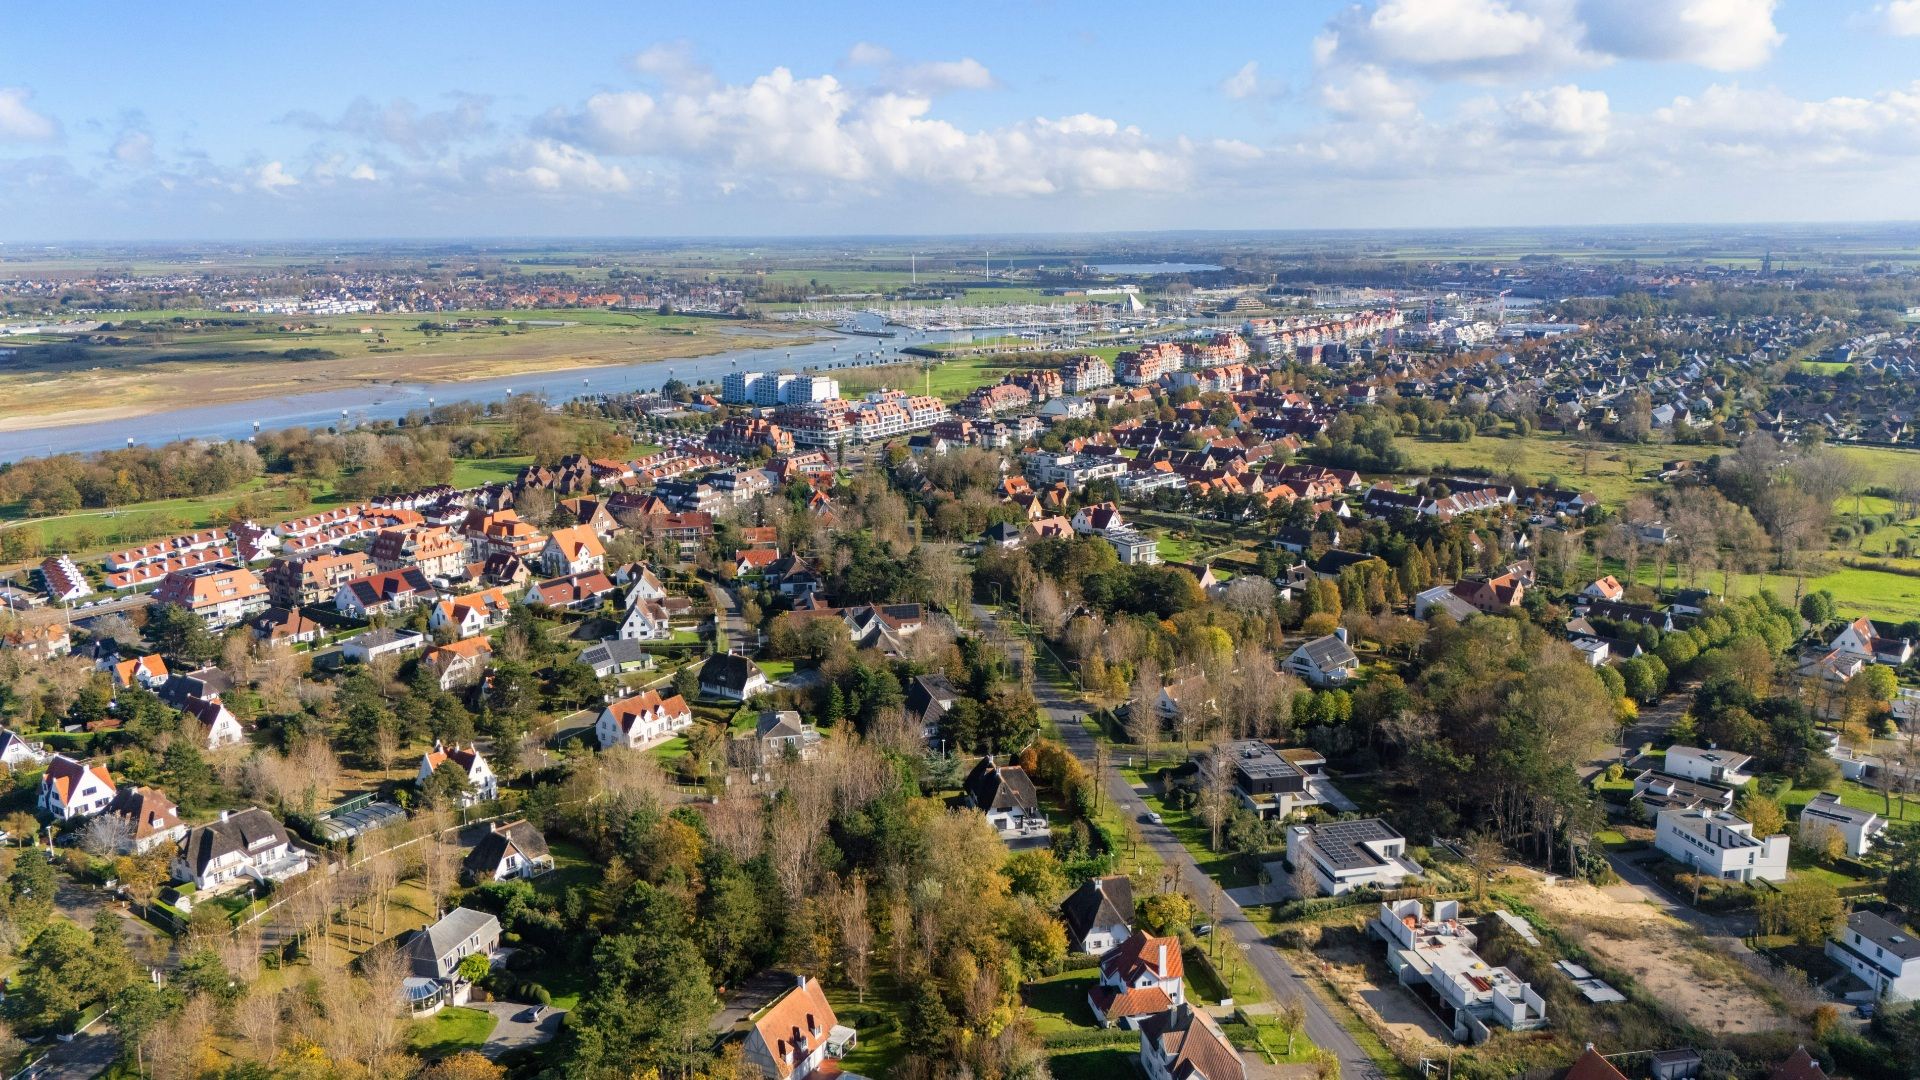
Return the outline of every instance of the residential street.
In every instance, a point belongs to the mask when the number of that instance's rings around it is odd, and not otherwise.
[[[1169,867],[1178,868],[1182,882],[1214,889],[1219,894],[1215,920],[1216,932],[1230,932],[1275,999],[1301,998],[1306,1010],[1305,1034],[1317,1046],[1331,1051],[1338,1057],[1343,1078],[1377,1078],[1383,1074],[1283,956],[1247,918],[1239,906],[1204,875],[1189,851],[1166,827],[1141,822],[1142,838]],[[1046,680],[1034,678],[1034,694],[1058,730],[1064,745],[1090,769],[1096,767],[1095,740],[1079,722],[1086,710]],[[1116,767],[1110,767],[1104,778],[1108,791],[1125,813],[1137,820],[1147,807]],[[1003,638],[1011,655],[1024,662],[1025,641],[1017,636]],[[993,611],[975,604],[974,615],[985,627],[998,629]],[[1204,909],[1205,893],[1199,894]]]
[[[49,1053],[22,1074],[21,1080],[91,1080],[105,1071],[119,1056],[119,1039],[105,1023],[99,1023],[69,1043],[51,1042]]]

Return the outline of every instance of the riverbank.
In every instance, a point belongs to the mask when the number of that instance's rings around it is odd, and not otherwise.
[[[734,332],[732,327],[707,323],[691,333],[680,327],[579,324],[502,333],[483,331],[428,333],[391,329],[340,342],[341,330],[276,335],[276,341],[186,339],[131,348],[89,348],[80,360],[0,374],[0,433],[125,420],[192,407],[227,405],[268,398],[401,383],[450,385],[576,369],[641,364],[806,344],[819,338]],[[297,359],[287,353],[316,351],[332,354],[324,358]]]

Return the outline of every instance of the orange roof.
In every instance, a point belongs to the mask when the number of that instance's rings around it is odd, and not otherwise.
[[[1184,963],[1179,939],[1175,937],[1155,937],[1137,929],[1124,943],[1107,954],[1101,961],[1102,974],[1113,974],[1130,983],[1141,973],[1151,973],[1160,979],[1178,979],[1184,976]]]
[[[1588,1045],[1584,1053],[1566,1073],[1563,1080],[1626,1080],[1623,1074],[1592,1046]]]
[[[1120,991],[1108,986],[1098,986],[1089,994],[1093,1004],[1109,1021],[1127,1017],[1158,1014],[1172,1008],[1172,1001],[1160,986],[1127,989]]]
[[[755,1030],[769,1051],[779,1077],[791,1077],[796,1059],[803,1059],[826,1038],[838,1020],[817,979],[807,978],[774,1001],[753,1023]]]

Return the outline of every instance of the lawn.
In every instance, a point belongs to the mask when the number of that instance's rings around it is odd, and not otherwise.
[[[1231,1043],[1245,1055],[1270,1064],[1290,1064],[1311,1061],[1315,1048],[1303,1031],[1294,1033],[1289,1054],[1289,1039],[1287,1030],[1277,1017],[1266,1015],[1247,1015],[1245,1023],[1235,1021],[1223,1022],[1221,1027]]]
[[[451,481],[453,487],[462,489],[497,483],[509,482],[515,479],[523,467],[533,463],[532,455],[518,455],[491,459],[460,459],[456,461]]]
[[[1797,817],[1799,811],[1822,790],[1833,790],[1839,795],[1843,805],[1880,814],[1888,819],[1891,829],[1914,828],[1920,827],[1920,798],[1895,794],[1892,803],[1892,813],[1888,814],[1888,801],[1881,792],[1852,781],[1842,780],[1823,789],[1801,788],[1787,791],[1779,798],[1784,808]]]
[[[1087,999],[1087,994],[1098,978],[1098,967],[1087,967],[1063,972],[1028,984],[1023,990],[1022,995],[1036,1030],[1044,1041],[1049,1034],[1092,1029],[1096,1023]]]
[[[858,1034],[857,1044],[839,1063],[843,1071],[878,1079],[892,1075],[907,1052],[899,1031],[905,1021],[906,997],[889,977],[877,978],[861,1003],[852,990],[831,987],[827,989],[827,997],[841,1023],[854,1027]]]
[[[551,840],[548,845],[555,862],[554,870],[534,880],[535,888],[544,894],[560,897],[572,886],[596,883],[601,878],[601,868],[584,849],[569,841]]]
[[[483,1046],[497,1024],[497,1018],[490,1013],[465,1007],[447,1007],[432,1017],[420,1022],[409,1040],[410,1047],[417,1053],[429,1059],[444,1057],[465,1050],[476,1050]]]
[[[1127,1080],[1136,1075],[1137,1048],[1108,1047],[1106,1048],[1073,1050],[1049,1056],[1048,1062],[1049,1070],[1054,1080]]]
[[[1660,482],[1643,478],[1664,460],[1681,455],[1683,448],[1653,444],[1634,446],[1593,440],[1591,453],[1583,450],[1573,437],[1558,433],[1536,432],[1526,437],[1478,436],[1462,444],[1415,436],[1398,437],[1396,444],[1410,455],[1414,471],[1443,474],[1460,469],[1484,469],[1499,473],[1517,471],[1538,484],[1553,476],[1561,485],[1594,492],[1607,507],[1620,507],[1632,493],[1658,491]]]

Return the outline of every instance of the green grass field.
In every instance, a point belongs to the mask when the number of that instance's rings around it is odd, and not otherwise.
[[[1593,440],[1588,450],[1573,438],[1562,434],[1536,432],[1524,438],[1479,435],[1464,444],[1404,435],[1395,442],[1411,456],[1414,471],[1443,475],[1458,469],[1483,469],[1498,473],[1516,471],[1538,484],[1554,479],[1559,485],[1591,491],[1607,506],[1620,507],[1633,493],[1658,491],[1660,482],[1643,478],[1664,460],[1687,456],[1683,448],[1653,445],[1635,446]]]
[[[475,1009],[449,1006],[432,1017],[420,1022],[409,1041],[411,1050],[429,1059],[436,1059],[466,1050],[476,1050],[483,1046],[497,1024],[497,1019],[490,1013]]]
[[[1086,996],[1098,979],[1099,968],[1087,967],[1063,972],[1028,984],[1022,992],[1028,1015],[1043,1040],[1051,1034],[1092,1029],[1096,1023]]]

